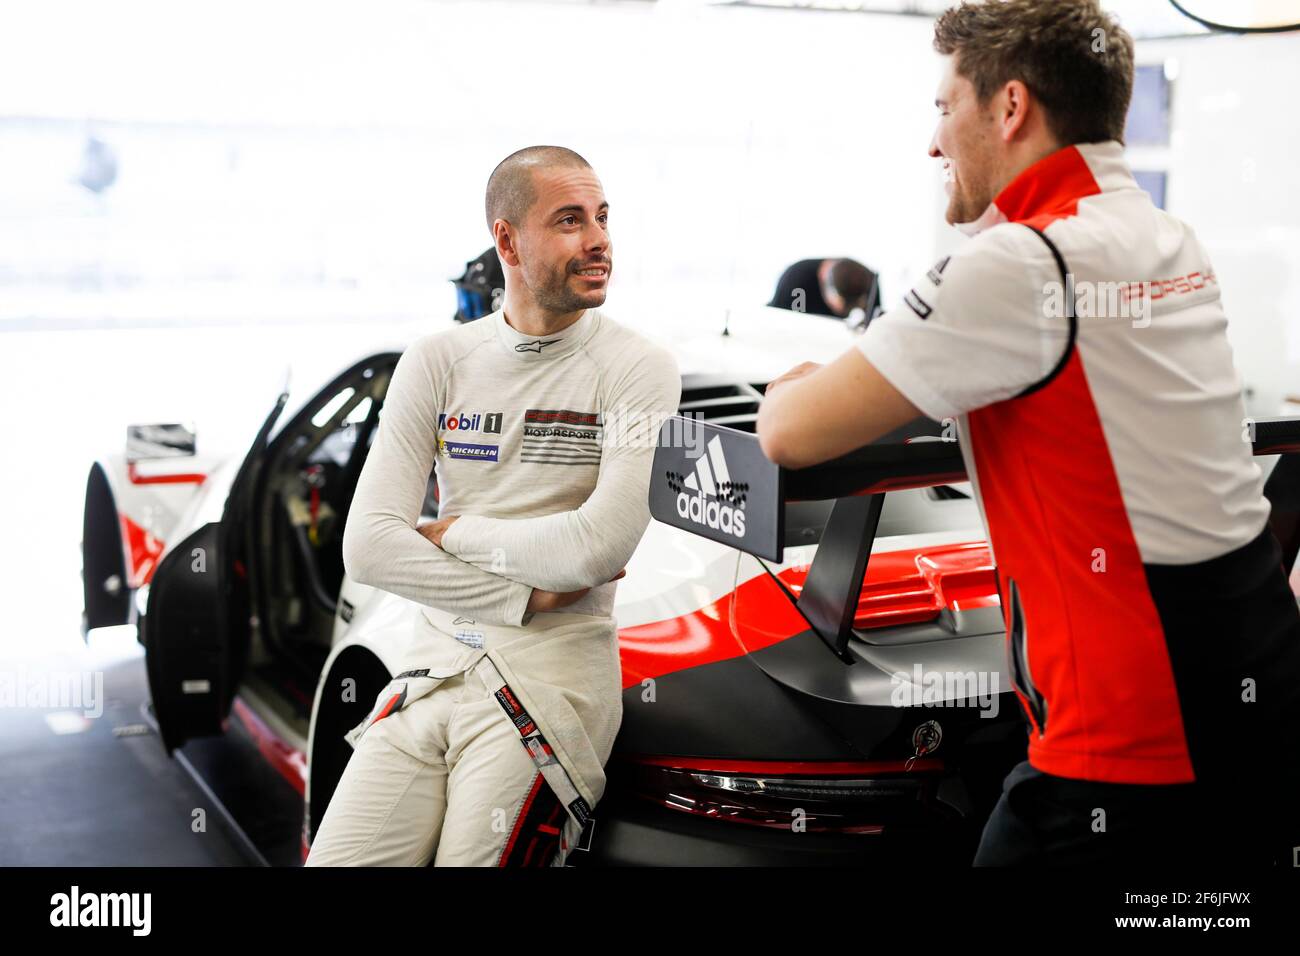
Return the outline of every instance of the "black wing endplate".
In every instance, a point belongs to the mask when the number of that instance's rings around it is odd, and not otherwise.
[[[878,495],[889,491],[966,481],[959,445],[956,441],[935,439],[917,440],[907,443],[870,445],[817,466],[795,470],[782,468],[765,458],[756,434],[677,415],[661,426],[649,494],[650,512],[655,519],[775,562],[783,559],[785,503]]]
[[[784,540],[783,470],[766,458],[754,434],[682,416],[673,416],[660,427],[649,494],[651,516],[667,524],[771,560],[780,560]]]

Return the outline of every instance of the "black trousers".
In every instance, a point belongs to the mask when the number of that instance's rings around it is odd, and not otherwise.
[[[1022,761],[1009,773],[1001,796],[986,825],[974,861],[974,866],[1120,866],[1254,869],[1274,865],[1292,866],[1294,849],[1300,842],[1294,837],[1295,807],[1288,814],[1277,789],[1256,796],[1247,790],[1253,783],[1246,774],[1232,786],[1203,784],[1153,785],[1103,783],[1046,775]]]
[[[1112,783],[1066,778],[1044,773],[1023,762],[1009,772],[974,859],[974,865],[1104,865],[1121,864],[1253,867],[1300,864],[1300,683],[1300,612],[1282,569],[1282,555],[1276,537],[1267,528],[1254,541],[1232,553],[1194,567],[1146,565],[1147,575],[1166,633],[1196,783],[1151,785]]]

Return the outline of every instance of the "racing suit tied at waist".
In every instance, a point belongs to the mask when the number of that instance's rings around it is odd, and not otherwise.
[[[365,730],[377,720],[432,692],[445,680],[473,669],[501,706],[502,719],[510,721],[533,762],[569,814],[568,838],[576,842],[606,786],[605,766],[622,718],[622,679],[615,620],[609,617],[567,613],[538,613],[523,627],[488,626],[426,605],[416,644],[402,659],[409,662],[382,692],[370,716],[345,736],[354,747]]]

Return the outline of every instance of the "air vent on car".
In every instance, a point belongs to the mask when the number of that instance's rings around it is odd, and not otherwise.
[[[678,410],[681,415],[750,432],[755,432],[758,407],[762,397],[761,387],[717,376],[687,375],[683,377],[682,399]]]

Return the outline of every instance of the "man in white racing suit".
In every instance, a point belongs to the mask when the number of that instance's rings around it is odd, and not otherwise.
[[[561,865],[604,791],[604,771],[622,716],[622,678],[613,610],[615,583],[649,523],[647,492],[658,424],[678,410],[681,377],[672,354],[601,313],[612,265],[607,205],[598,176],[581,156],[559,146],[520,149],[500,163],[487,183],[487,219],[507,280],[502,308],[481,319],[419,339],[404,352],[393,373],[375,440],[358,483],[342,542],[345,568],[353,579],[418,601],[422,612],[401,668],[348,738],[355,748],[313,842],[305,865]],[[416,530],[429,475],[436,459],[440,520]]]

